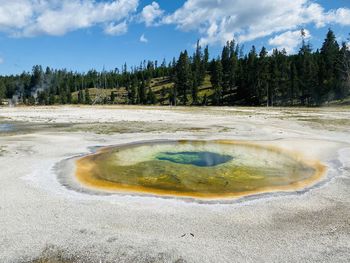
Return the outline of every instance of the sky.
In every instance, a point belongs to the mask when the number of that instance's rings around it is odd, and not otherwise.
[[[350,0],[236,0],[68,0],[0,0],[0,75],[19,74],[24,71],[30,71],[33,65],[47,66],[58,69],[64,68],[75,71],[85,72],[93,68],[99,70],[112,70],[120,67],[125,62],[130,66],[139,64],[143,60],[170,61],[186,48],[191,54],[198,39],[202,47],[208,45],[212,57],[219,55],[225,42],[232,39],[244,46],[247,52],[254,44],[258,50],[264,45],[268,50],[285,48],[289,54],[297,52],[301,42],[300,30],[305,29],[307,39],[315,49],[320,47],[329,28],[334,31],[339,42],[348,41],[350,30]]]

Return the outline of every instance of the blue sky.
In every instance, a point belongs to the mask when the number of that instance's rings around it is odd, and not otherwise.
[[[139,65],[141,60],[170,60],[182,50],[186,49],[192,52],[197,39],[204,45],[209,45],[212,57],[218,55],[224,42],[232,38],[244,45],[247,51],[254,44],[259,50],[264,44],[270,51],[274,48],[284,48],[290,53],[297,52],[300,41],[300,29],[305,28],[308,39],[315,49],[320,46],[329,27],[333,28],[340,42],[346,40],[350,31],[350,0],[344,0],[292,0],[160,0],[156,1],[142,0],[41,0],[0,0],[0,74],[16,74],[30,70],[34,64],[79,71],[86,71],[92,68],[110,70],[121,66],[125,61],[129,65]]]

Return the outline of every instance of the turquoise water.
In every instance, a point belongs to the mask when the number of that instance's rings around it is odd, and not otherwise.
[[[181,164],[192,165],[202,167],[213,167],[230,161],[233,160],[233,157],[229,155],[223,155],[211,152],[205,151],[203,152],[169,152],[161,153],[156,157],[158,160],[165,161],[169,161],[174,163]]]

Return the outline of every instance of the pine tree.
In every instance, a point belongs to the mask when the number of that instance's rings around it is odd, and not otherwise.
[[[145,104],[146,102],[146,87],[145,82],[142,76],[141,84],[139,86],[139,91],[138,93],[139,99],[138,99],[140,104]]]
[[[59,94],[60,103],[64,105],[65,104],[67,103],[67,96],[65,90],[61,88]]]
[[[84,96],[85,98],[85,104],[91,105],[92,102],[90,96],[89,89],[87,88],[86,87]]]
[[[211,81],[214,91],[213,100],[213,104],[216,105],[220,105],[222,101],[223,79],[223,67],[221,62],[220,59],[217,59],[214,63],[211,74]]]
[[[161,105],[164,105],[164,103],[166,99],[166,87],[164,86],[162,86],[160,92],[160,97],[159,102],[160,100]]]
[[[270,59],[270,74],[269,83],[268,88],[269,86],[267,97],[268,95],[268,106],[274,106],[276,102],[276,94],[279,87],[280,76],[279,65],[278,57],[280,52],[276,49],[274,49],[272,55]]]
[[[199,90],[197,85],[193,83],[192,86],[192,103],[193,105],[197,105],[198,103],[198,90]],[[194,78],[195,78],[195,76],[191,77]]]
[[[296,63],[297,62],[293,61],[292,62],[290,65],[290,92],[289,97],[290,101],[290,105],[293,106],[295,102],[296,96],[297,93],[299,88],[299,84],[298,73]]]
[[[234,40],[230,42],[229,53],[230,53],[229,58],[229,67],[230,69],[228,75],[228,91],[230,96],[229,97],[229,102],[231,105],[235,105],[237,97],[237,88],[236,84],[237,80],[237,73],[238,57],[236,52],[236,48]]]
[[[156,101],[156,97],[154,93],[151,88],[148,88],[147,99],[147,103],[152,105],[156,104],[157,100]]]
[[[68,104],[72,104],[72,94],[69,88],[70,87],[66,87],[67,101]]]
[[[325,40],[322,46],[321,51],[321,56],[322,62],[321,60],[320,70],[323,77],[322,79],[321,88],[322,88],[321,95],[323,100],[328,100],[334,98],[334,91],[340,83],[337,83],[337,73],[336,64],[339,57],[339,50],[340,48],[338,42],[336,41],[336,37],[333,31],[329,29]]]
[[[5,93],[6,89],[5,85],[1,80],[0,82],[0,105],[4,104],[3,103],[3,99],[5,98]]]
[[[129,104],[136,104],[140,103],[138,97],[139,99],[138,95],[139,83],[137,76],[135,75],[132,80],[131,84],[128,91],[128,98]]]
[[[177,90],[175,86],[170,90],[169,97],[169,104],[173,106],[176,106],[177,104]]]
[[[192,74],[190,65],[187,51],[183,52],[181,52],[179,59],[176,66],[175,87],[176,92],[174,93],[180,95],[182,104],[186,106],[188,101],[187,94],[191,89],[193,84],[192,83]]]
[[[279,54],[279,60],[278,58],[279,64],[279,68],[280,74],[278,94],[279,98],[278,97],[279,105],[287,105],[290,101],[289,95],[290,93],[290,75],[291,77],[290,68],[290,62],[288,59],[287,53],[285,49],[283,49]]]
[[[222,89],[223,95],[227,94],[229,90],[230,86],[230,76],[231,72],[230,53],[230,46],[231,46],[230,42],[227,42],[222,51],[221,59],[222,71],[223,75],[222,80]]]
[[[321,101],[321,95],[322,97],[321,91],[318,86],[317,73],[317,65],[312,54],[312,50],[310,44],[306,43],[303,38],[301,50],[299,52],[299,86],[301,90],[300,99],[301,97],[301,104],[303,105],[307,104],[308,105],[314,103],[318,105]]]
[[[114,104],[115,102],[115,97],[116,99],[115,92],[113,91],[111,91],[110,98],[111,104]]]
[[[258,67],[257,69],[258,63],[258,58],[255,47],[254,45],[248,55],[247,64],[247,94],[245,99],[247,105],[259,105],[259,100],[258,81]]]
[[[35,66],[34,66],[32,70],[32,74],[30,84],[30,89],[32,90],[40,85],[42,81],[43,75],[43,71],[41,66],[37,65]]]
[[[343,42],[342,45],[340,52],[339,60],[337,64],[339,73],[339,78],[340,84],[338,93],[335,96],[339,99],[346,97],[350,95],[350,50],[346,42]]]
[[[199,45],[199,41],[197,41],[196,51],[195,52],[193,56],[192,75],[192,81],[193,79],[191,92],[192,98],[192,102],[193,104],[197,104],[198,100],[198,88],[202,83],[204,79],[203,78],[203,67],[202,60],[203,54],[202,56],[201,46]]]
[[[262,47],[262,48],[259,54],[257,69],[257,86],[259,90],[259,96],[260,106],[264,101],[267,106],[268,102],[268,96],[269,74],[269,60],[267,51],[265,47]]]
[[[49,99],[49,105],[54,105],[56,102],[55,94],[50,92]]]
[[[77,99],[78,104],[83,104],[84,102],[84,94],[82,90],[79,90],[78,93],[78,101]]]
[[[201,81],[203,82],[205,78],[207,70],[208,70],[209,54],[209,49],[207,45],[204,50],[203,58],[201,62]]]

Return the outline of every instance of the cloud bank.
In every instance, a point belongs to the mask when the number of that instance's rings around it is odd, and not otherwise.
[[[105,34],[116,36],[128,32],[128,28],[131,23],[143,24],[147,27],[166,25],[174,25],[178,30],[195,32],[199,35],[201,44],[221,44],[234,38],[241,43],[267,37],[270,45],[281,48],[285,48],[288,52],[293,52],[299,39],[299,29],[306,27],[322,27],[336,25],[350,26],[350,8],[342,7],[335,9],[327,10],[320,4],[312,0],[206,0],[186,0],[182,6],[173,12],[167,14],[156,1],[142,7],[141,0],[13,0],[0,0],[0,32],[4,32],[8,35],[18,37],[32,37],[40,35],[47,35],[60,36],[72,31],[100,26]]]
[[[179,29],[185,31],[197,31],[201,36],[200,42],[203,44],[209,44],[222,43],[234,38],[240,42],[252,41],[259,38],[271,36],[274,34],[283,33],[279,38],[273,39],[269,42],[282,46],[282,38],[287,38],[285,47],[291,49],[293,45],[291,38],[293,34],[296,35],[296,30],[308,24],[312,24],[318,27],[322,27],[332,24],[338,24],[346,26],[350,25],[350,9],[346,8],[342,8],[326,11],[321,5],[310,0],[258,0],[187,0],[184,5],[173,13],[164,17],[162,21],[165,24],[174,24]]]
[[[97,25],[104,27],[106,33],[117,34],[121,32],[125,32],[126,23],[118,24],[118,22],[128,19],[136,10],[139,4],[139,0],[121,0],[107,1],[81,0],[0,0],[0,31],[8,33],[10,35],[20,37],[27,37],[41,35],[50,35],[59,36],[75,30],[87,28]]]

